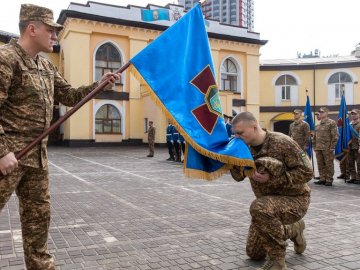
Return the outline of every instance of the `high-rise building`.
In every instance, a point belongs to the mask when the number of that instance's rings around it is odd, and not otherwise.
[[[250,31],[254,31],[254,0],[206,0],[202,2],[202,10],[205,17],[209,19],[220,21],[221,23],[235,25],[246,28]],[[179,0],[180,5],[184,6],[185,10],[191,9],[200,0]]]

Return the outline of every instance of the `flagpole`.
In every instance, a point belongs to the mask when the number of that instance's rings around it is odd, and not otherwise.
[[[342,113],[342,120],[343,118],[342,128],[341,145],[342,149],[341,149],[343,153],[344,145],[345,131],[346,119],[345,110],[345,106],[343,106]],[[344,94],[344,88],[342,84],[341,91],[342,99],[345,99]],[[346,175],[346,166],[345,169],[345,175],[344,180],[345,184],[347,182]],[[344,157],[344,159],[339,163],[343,162],[347,162]]]
[[[24,148],[19,152],[16,153],[15,156],[18,161],[20,159],[25,155],[34,147],[57,128],[72,115],[77,111],[86,103],[97,95],[104,90],[105,87],[109,84],[110,80],[109,78],[101,83],[84,98],[78,103],[70,110],[47,129]],[[130,65],[132,63],[128,62],[123,66],[119,69],[114,72],[116,74],[120,74],[126,70]],[[4,176],[3,175],[0,171],[0,177]]]
[[[310,155],[312,163],[312,170],[314,178],[315,178],[314,163],[313,152],[312,141],[312,137],[310,136],[309,144],[310,144],[311,151]],[[306,89],[306,95],[308,98],[308,89]],[[311,117],[313,117],[312,115],[311,113]],[[313,121],[314,123],[316,122],[314,121]]]

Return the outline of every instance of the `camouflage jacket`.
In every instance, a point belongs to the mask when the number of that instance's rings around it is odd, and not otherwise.
[[[306,195],[310,195],[310,189],[306,182],[311,181],[313,174],[311,164],[307,156],[297,143],[289,137],[281,133],[266,131],[266,137],[264,142],[258,152],[252,147],[250,147],[251,152],[257,166],[257,170],[260,170],[258,160],[262,159],[263,160],[268,157],[267,161],[276,160],[278,161],[274,165],[263,163],[262,164],[267,170],[271,178],[265,183],[260,183],[250,178],[252,188],[254,193],[257,198],[264,196],[272,195],[295,196]],[[239,172],[238,168],[235,167],[231,172],[233,178],[238,181],[244,178]],[[279,168],[279,162],[281,162],[283,168]]]
[[[315,126],[314,146],[314,150],[326,150],[335,149],[339,135],[338,134],[338,130],[337,125],[335,121],[329,118],[323,120],[321,120],[319,124]]]
[[[352,135],[352,139],[350,147],[350,149],[359,149],[359,141],[357,137],[353,134]],[[360,122],[356,122],[358,123],[351,123],[352,126],[355,131],[359,134],[360,132]]]
[[[34,59],[27,54],[17,42],[14,38],[11,42],[0,47],[0,158],[11,152],[18,152],[31,142],[50,126],[50,122],[52,118],[54,101],[60,102],[67,106],[73,106],[77,103],[91,91],[96,87],[98,83],[94,83],[89,86],[76,89],[71,87],[61,76],[53,64],[43,57],[39,55]],[[47,137],[41,143],[35,147],[18,162],[23,165],[39,168],[47,166],[47,149],[46,151]]]
[[[148,132],[148,141],[150,142],[154,142],[155,140],[155,127],[149,127]]]
[[[310,137],[310,129],[309,124],[302,120],[298,121],[294,121],[293,124],[292,122],[289,128],[289,136],[298,143],[301,148],[304,149],[307,145],[309,141]]]

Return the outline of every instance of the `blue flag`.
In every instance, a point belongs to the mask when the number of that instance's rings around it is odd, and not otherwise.
[[[309,96],[307,96],[306,107],[305,105],[304,114],[304,121],[308,123],[310,128],[310,131],[313,133],[315,129],[314,120],[312,114],[312,110],[311,108]],[[311,138],[310,141],[308,143],[308,147],[306,150],[308,156],[312,158],[312,156],[313,152]]]
[[[141,11],[141,15],[142,21],[149,21],[166,20],[170,20],[169,10],[165,9],[153,9],[155,10],[142,9]]]
[[[349,152],[349,147],[352,138],[349,120],[347,116],[348,114],[346,102],[344,95],[342,95],[337,125],[338,125],[339,138],[335,149],[335,156],[339,161],[343,161],[347,156]]]
[[[239,137],[229,140],[223,116],[218,89],[216,84],[210,48],[200,4],[195,7],[130,60],[131,64],[130,71],[142,83],[156,103],[161,108],[183,136],[188,145],[185,154],[184,170],[187,176],[212,180],[227,172],[232,165],[240,166],[245,169],[245,175],[251,175],[255,167],[253,159],[247,146]]]

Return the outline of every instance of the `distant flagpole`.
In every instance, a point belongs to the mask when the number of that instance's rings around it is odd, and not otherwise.
[[[312,111],[310,103],[310,99],[308,95],[308,91],[306,88],[306,103],[304,111],[304,120],[308,123],[310,128],[310,132],[313,134],[315,130],[314,120]],[[313,175],[314,173],[314,161],[313,154],[312,139],[310,136],[308,147],[306,150],[308,154],[312,161],[312,165]]]
[[[338,128],[340,137],[339,137],[335,150],[335,157],[336,157],[338,161],[343,162],[346,158],[348,156],[350,147],[349,146],[351,142],[352,137],[351,136],[351,132],[349,123],[349,119],[347,117],[347,109],[344,90],[342,88],[341,95],[341,101],[340,108],[338,116]]]

